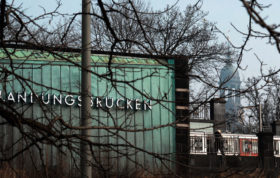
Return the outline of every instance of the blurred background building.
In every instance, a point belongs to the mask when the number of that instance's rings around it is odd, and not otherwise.
[[[220,91],[220,96],[221,98],[225,98],[226,102],[225,107],[226,127],[226,130],[233,133],[237,133],[241,131],[242,129],[241,123],[239,121],[239,111],[241,106],[240,99],[240,93],[239,95],[240,87],[241,83],[239,73],[237,69],[237,67],[232,64],[232,60],[229,59],[226,64],[222,69],[220,75],[220,83],[219,83],[222,89]]]

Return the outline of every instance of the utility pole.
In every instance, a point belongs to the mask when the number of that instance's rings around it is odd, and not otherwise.
[[[90,45],[91,41],[90,34],[90,16],[91,0],[82,0],[82,78],[81,82],[82,86],[81,95],[82,95],[81,118],[81,125],[82,127],[86,127],[91,125],[91,72],[90,74],[91,66],[91,56]],[[80,154],[81,158],[80,163],[81,178],[91,178],[92,176],[92,169],[90,164],[91,160],[90,145],[85,141],[81,141],[80,146]],[[90,131],[90,130],[83,129],[81,132],[83,139],[89,139]]]
[[[262,117],[262,107],[260,102],[259,107],[259,132],[262,132],[263,130],[263,123],[262,120],[263,122]]]
[[[273,133],[271,129],[267,128],[263,128],[262,108],[261,102],[259,105],[259,133],[257,134],[258,138],[258,151],[259,163],[259,167],[263,169],[264,171],[264,176],[267,177],[278,177],[276,176],[275,165],[274,155],[273,142]]]

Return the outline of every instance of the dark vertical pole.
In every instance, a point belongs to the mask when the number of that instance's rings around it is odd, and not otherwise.
[[[225,107],[226,101],[222,98],[215,98],[210,100],[210,119],[214,121],[214,125],[213,129],[214,132],[219,129],[220,130],[223,132],[227,131],[226,130],[226,124],[225,111]]]
[[[83,0],[82,3],[82,80],[81,85],[82,83],[82,89],[81,93],[82,95],[81,118],[81,126],[84,127],[90,126],[91,121],[91,72],[90,74],[91,67],[91,63],[90,59],[91,55],[90,46],[91,41],[90,34],[90,15],[91,1],[89,0]],[[83,141],[81,141],[80,151],[81,159],[80,165],[81,169],[81,177],[84,178],[91,178],[92,176],[90,160],[91,161],[90,145],[87,142]],[[90,130],[83,129],[81,133],[84,139],[91,139],[89,138],[90,132]]]
[[[189,174],[189,160],[190,146],[189,141],[190,143],[189,130],[189,113],[188,109],[189,99],[189,87],[188,66],[188,62],[186,58],[182,57],[175,59],[175,82],[176,110],[176,123],[177,121],[176,128],[176,170],[177,174],[181,176],[185,176]]]
[[[266,177],[274,177],[270,175],[273,175],[275,170],[274,159],[273,140],[273,133],[271,132],[260,132],[257,134],[258,138],[258,145],[259,163],[259,167],[263,169],[264,169]]]
[[[263,126],[262,113],[262,106],[260,102],[259,106],[258,110],[259,108],[259,132],[262,132],[263,130]]]
[[[259,167],[263,169],[266,177],[278,177],[276,176],[275,175],[275,169],[273,141],[273,134],[272,129],[263,129],[262,109],[262,107],[260,103],[259,105],[259,133],[257,134],[258,138],[258,149],[259,163]]]
[[[222,98],[214,98],[210,100],[210,119],[214,121],[213,132],[214,133],[218,130],[220,130],[223,132],[227,131],[226,130],[226,126],[225,107],[226,101]],[[222,159],[221,161],[217,155],[217,154],[215,146],[215,134],[213,134],[213,137],[210,137],[209,140],[209,151],[208,155],[209,163],[211,169],[216,169],[217,167],[224,166],[223,161]]]
[[[5,23],[5,17],[6,13],[5,15],[6,0],[1,0],[1,7],[0,20],[1,24],[0,22],[0,36],[1,44],[3,43],[4,37],[4,28],[6,24]]]

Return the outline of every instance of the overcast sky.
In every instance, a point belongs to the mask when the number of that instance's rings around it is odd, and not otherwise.
[[[246,32],[248,24],[248,16],[246,11],[239,0],[204,0],[202,7],[202,10],[208,13],[207,19],[212,22],[215,22],[217,27],[226,34],[226,35],[234,45],[239,46],[243,43],[244,37],[233,28],[231,24],[237,27],[240,31]],[[244,80],[248,77],[256,76],[259,72],[260,65],[255,55],[257,55],[266,65],[266,69],[273,68],[280,68],[280,55],[277,51],[275,47],[267,44],[267,40],[251,39],[248,44],[247,49],[252,49],[244,54],[243,60],[241,64],[245,71],[239,71],[241,79]],[[262,2],[268,4],[272,4],[272,6],[262,14],[266,17],[268,22],[280,24],[279,14],[280,6],[280,0],[263,0]],[[185,4],[197,2],[194,0],[180,0],[178,3],[181,8],[185,7]],[[165,3],[172,3],[177,2],[174,0],[164,0]],[[153,6],[157,6],[156,1],[150,1]]]
[[[242,6],[240,0],[204,0],[202,7],[202,10],[208,13],[207,19],[212,22],[215,22],[217,27],[225,33],[234,45],[238,46],[242,44],[244,37],[235,30],[231,25],[232,24],[242,31],[246,32],[247,25],[248,21],[248,16],[245,10]],[[277,52],[275,47],[270,45],[266,44],[266,40],[251,39],[248,44],[247,49],[251,49],[250,51],[245,53],[244,58],[241,64],[244,69],[247,69],[244,71],[239,71],[242,81],[248,77],[256,76],[259,72],[259,66],[258,61],[255,56],[255,53],[266,65],[266,69],[271,68],[280,68],[280,56]],[[36,15],[40,13],[41,9],[38,8],[39,5],[44,7],[49,10],[55,7],[55,0],[15,0],[16,4],[22,3],[22,6],[27,9],[27,13]],[[263,0],[263,2],[273,4],[270,9],[263,14],[267,16],[269,22],[280,23],[279,14],[280,4],[280,0]],[[80,11],[81,4],[81,0],[62,0],[62,5],[61,10],[70,14]],[[171,5],[175,3],[176,0],[146,0],[144,1],[149,2],[153,9],[163,9],[167,4]],[[187,4],[194,3],[196,0],[181,0],[177,2],[179,6],[183,11]],[[220,40],[225,40],[221,38]]]

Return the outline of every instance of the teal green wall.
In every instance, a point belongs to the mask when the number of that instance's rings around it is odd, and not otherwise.
[[[156,170],[163,169],[167,170],[162,163],[166,163],[167,167],[172,167],[171,162],[161,162],[153,157],[150,153],[160,154],[168,159],[174,159],[175,147],[175,128],[171,126],[166,126],[153,129],[152,128],[170,124],[175,121],[175,111],[174,102],[175,96],[174,75],[174,71],[169,68],[173,66],[173,60],[169,60],[166,66],[160,64],[156,60],[124,57],[118,57],[112,65],[113,79],[119,80],[112,85],[111,81],[101,77],[108,74],[107,57],[103,56],[93,55],[92,76],[92,94],[95,96],[106,96],[116,98],[133,98],[143,100],[152,100],[153,105],[152,110],[140,111],[110,109],[109,112],[100,109],[92,108],[92,114],[93,120],[91,125],[100,127],[109,126],[113,126],[131,130],[131,132],[115,130],[97,129],[92,130],[92,140],[97,143],[110,143],[116,145],[120,144],[123,146],[114,146],[114,151],[106,147],[94,146],[95,154],[98,160],[107,168],[112,167],[119,171],[141,167],[132,162],[136,162],[148,169],[152,169]],[[21,79],[16,76],[10,75],[7,87],[7,92],[31,92],[31,90],[36,93],[46,92],[54,94],[68,94],[79,95],[81,80],[80,68],[70,62],[64,62],[47,57],[37,59],[33,57],[28,60],[22,60],[31,54],[21,51],[13,62],[13,70],[19,76],[29,79],[35,82],[26,82],[30,85],[30,89],[26,84],[21,85]],[[24,112],[25,117],[31,117],[46,122],[47,118],[52,119],[57,116],[62,116],[64,120],[76,126],[79,126],[80,116],[80,108],[76,106],[55,105],[45,105],[44,107],[50,110],[45,117],[41,108],[38,104],[29,105],[15,104],[17,107],[21,106],[21,112]],[[57,164],[57,159],[55,155],[58,154],[56,149],[45,145],[47,154],[54,158],[47,160],[52,164]],[[11,71],[10,62],[5,55],[1,54],[1,67],[6,67]],[[132,131],[135,129],[151,129],[146,131]],[[4,90],[2,81],[0,89]],[[136,90],[143,92],[146,96],[143,95]],[[107,59],[102,61],[96,59]],[[78,148],[78,144],[73,146]],[[71,132],[66,129],[65,132]],[[131,86],[126,83],[127,81]],[[137,90],[133,89],[134,86]]]

